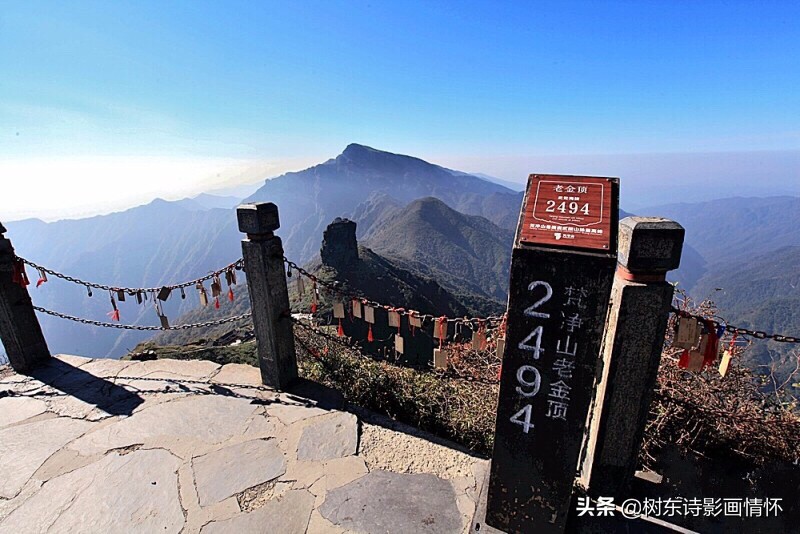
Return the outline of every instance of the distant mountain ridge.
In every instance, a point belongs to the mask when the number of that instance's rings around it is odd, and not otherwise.
[[[697,301],[711,299],[718,307],[720,316],[735,326],[800,337],[800,205],[800,197],[780,196],[760,198],[735,197],[705,202],[672,204],[639,210],[647,215],[658,215],[676,220],[686,228],[686,241],[681,268],[670,276]],[[754,340],[744,357],[747,364],[760,373],[772,368],[780,381],[784,381],[795,368],[799,348],[793,344]]]
[[[800,246],[795,245],[777,249],[756,257],[724,266],[702,278],[693,291],[696,298],[710,298],[718,305],[722,317],[739,327],[762,330],[770,334],[779,334],[791,336],[800,336],[800,252]],[[795,368],[796,361],[800,356],[800,346],[794,344],[755,340],[744,356],[750,366],[762,372],[772,368],[779,381],[784,381]],[[800,395],[800,386],[797,391]]]
[[[777,197],[753,198],[736,197],[696,203],[667,204],[638,210],[636,214],[671,218],[686,228],[686,243],[692,246],[700,255],[703,263],[699,277],[694,272],[690,278],[694,281],[683,286],[691,290],[705,272],[714,272],[727,265],[745,262],[758,256],[785,246],[800,245],[800,197],[781,196]]]
[[[454,209],[463,213],[483,216],[502,227],[511,228],[515,226],[522,195],[502,186],[468,174],[450,170],[413,157],[386,152],[351,143],[339,156],[303,171],[287,173],[267,181],[247,202],[274,201],[281,209],[281,222],[287,254],[302,262],[310,260],[316,253],[318,237],[330,221],[339,216],[353,217],[355,210],[372,196],[384,195],[401,206],[422,197],[436,197]],[[360,232],[367,232],[369,228],[362,224]]]
[[[525,190],[526,186],[526,182],[514,182],[507,180],[500,179],[483,173],[470,173],[472,175],[503,186],[514,191],[520,192]]]
[[[379,219],[365,235],[365,244],[376,252],[399,261],[407,267],[437,280],[454,293],[468,292],[495,300],[504,307],[507,297],[507,288],[509,279],[510,255],[514,234],[512,230],[501,228],[483,217],[466,215],[450,208],[443,202],[431,196],[414,201],[403,208],[389,211],[383,219]]]

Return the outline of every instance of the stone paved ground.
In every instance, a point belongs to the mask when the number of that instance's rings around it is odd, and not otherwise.
[[[136,362],[60,356],[31,377],[8,373],[0,374],[0,533],[58,532],[263,533],[455,533],[468,531],[489,463],[407,427],[363,411],[355,413],[325,409],[313,401],[261,387],[258,369],[236,363],[222,366],[206,361],[159,360]]]

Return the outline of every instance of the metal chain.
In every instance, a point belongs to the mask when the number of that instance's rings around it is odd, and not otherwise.
[[[399,307],[390,306],[352,294],[346,293],[336,285],[338,282],[331,283],[320,279],[306,270],[284,257],[284,261],[288,267],[295,270],[302,275],[337,293],[342,297],[353,300],[358,300],[370,306],[396,312],[402,315],[411,316],[412,312]],[[469,324],[474,327],[474,323],[499,324],[504,320],[505,314],[500,315],[493,315],[483,318],[466,317],[460,318],[446,318],[448,322],[459,324]],[[419,318],[423,321],[432,321],[439,320],[440,316],[425,314],[413,313],[413,316]]]
[[[673,306],[671,311],[679,316],[711,321],[714,326],[718,328],[723,325],[726,332],[739,335],[745,335],[760,339],[769,339],[777,342],[792,343],[800,343],[800,337],[777,334],[770,334],[763,331],[753,330],[737,327],[727,324],[724,325],[718,321],[711,319],[707,319],[700,315],[696,315],[679,309]]]
[[[39,312],[60,318],[84,324],[108,328],[112,328],[128,330],[147,331],[180,330],[209,327],[234,322],[251,317],[251,313],[244,314],[221,319],[197,323],[172,326],[166,328],[158,326],[148,326],[130,325],[110,323],[81,318],[45,309],[34,305],[33,309]]]
[[[37,270],[72,283],[100,290],[111,291],[123,291],[129,294],[134,294],[138,292],[149,293],[160,291],[164,287],[171,289],[179,289],[189,287],[211,279],[231,269],[241,270],[244,265],[243,259],[241,258],[226,266],[197,279],[191,281],[178,284],[161,286],[154,288],[140,288],[114,287],[106,285],[89,282],[46,268],[22,257],[16,256],[16,260],[20,261]]]

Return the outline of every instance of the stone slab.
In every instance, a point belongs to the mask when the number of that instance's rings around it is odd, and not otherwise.
[[[315,509],[312,513],[308,524],[307,534],[343,534],[347,531],[333,524],[323,517],[321,515],[318,510]]]
[[[185,378],[199,380],[207,379],[219,369],[220,365],[210,361],[200,360],[190,360],[159,359],[153,360],[133,362],[133,365],[127,368],[125,374],[129,376],[152,378],[161,378],[165,379],[174,378]]]
[[[232,385],[242,385],[261,386],[262,384],[260,369],[251,365],[241,364],[228,364],[223,366],[217,374],[210,380],[214,383]]]
[[[80,418],[95,421],[107,418],[116,415],[128,414],[145,402],[139,395],[124,388],[112,385],[101,379],[91,379],[80,382],[73,382],[68,385],[61,384],[54,387],[46,386],[42,389],[42,393],[48,394],[47,403],[49,411],[63,417]],[[78,374],[72,373],[68,377]]]
[[[291,403],[282,403],[269,406],[268,411],[269,415],[276,417],[285,425],[290,425],[296,422],[328,413],[327,411],[312,405],[307,405]]]
[[[47,409],[46,403],[40,399],[23,397],[4,397],[0,399],[0,428],[18,423],[44,413]]]
[[[324,473],[323,464],[319,462],[293,461],[287,466],[287,470],[281,480],[291,482],[294,489],[304,489],[310,487],[323,477]]]
[[[206,396],[198,397],[190,396],[148,407],[126,418],[93,432],[74,442],[70,447],[84,455],[88,455],[137,444],[160,446],[191,455],[192,447],[199,442],[207,444],[221,443],[244,432],[250,418],[258,407],[251,404],[249,400],[219,396]]]
[[[330,491],[319,510],[322,516],[332,523],[347,530],[372,533],[385,532],[434,533],[449,534],[462,531],[462,515],[456,503],[456,495],[450,483],[430,474],[401,474],[378,470],[370,473],[344,486]]]
[[[325,485],[326,490],[329,491],[335,488],[340,487],[353,481],[367,474],[368,472],[367,466],[362,458],[354,456],[334,459],[324,463]]]
[[[176,472],[181,461],[164,450],[142,450],[125,455],[111,454],[88,466],[51,480],[0,523],[0,533],[41,532],[156,532],[168,534],[180,532],[185,520],[179,503]]]
[[[91,423],[65,418],[44,420],[6,428],[0,431],[0,497],[7,499],[14,497],[35,472],[50,456],[70,442],[89,430]]]
[[[53,356],[55,358],[74,367],[80,367],[94,360],[90,358],[79,356],[64,354],[58,354]]]
[[[114,377],[121,374],[129,367],[135,363],[135,362],[128,360],[109,359],[97,359],[93,360],[82,367],[82,370],[92,374],[97,377],[104,378]]]
[[[201,506],[205,507],[225,499],[252,487],[273,480],[286,472],[286,461],[283,453],[273,440],[262,440],[258,439],[233,445],[194,459],[193,464],[196,485]]]
[[[204,526],[201,531],[202,534],[238,534],[254,532],[289,534],[305,534],[307,529],[315,498],[307,490],[292,490],[287,492],[281,497],[269,501],[261,507],[251,512],[239,515],[225,521],[215,521]]]
[[[302,461],[311,460],[323,461],[355,454],[357,449],[358,439],[358,430],[357,419],[353,414],[339,412],[313,419],[303,430],[298,444],[297,459]]]

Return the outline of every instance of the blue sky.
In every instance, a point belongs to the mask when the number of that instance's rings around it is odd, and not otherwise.
[[[768,192],[800,192],[797,154],[800,138],[800,2],[682,2],[664,2],[240,2],[3,2],[0,11],[0,160],[6,159],[5,172],[46,181],[58,167],[109,196],[105,210],[156,195],[179,195],[231,181],[251,181],[336,156],[350,141],[417,156],[459,169],[520,181],[541,161],[557,171],[633,172],[644,191],[645,178],[672,161],[688,181],[692,176],[686,153],[714,154],[723,169],[730,153],[757,152],[775,184]],[[110,170],[122,165],[159,177],[133,191],[131,174],[121,173],[114,187],[105,192]],[[75,199],[77,214],[101,210],[94,201]],[[724,180],[722,171],[705,172],[705,179]],[[0,197],[0,220],[9,211]]]

